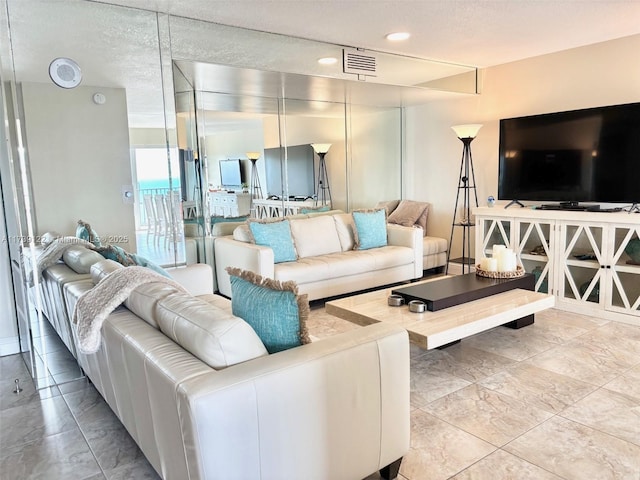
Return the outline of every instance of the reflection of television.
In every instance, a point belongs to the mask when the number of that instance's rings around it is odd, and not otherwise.
[[[287,166],[288,194],[291,197],[308,197],[314,195],[315,182],[314,171],[314,151],[310,144],[305,145],[287,146]],[[280,196],[286,194],[283,188],[283,184],[282,180],[283,174],[281,166],[284,164],[284,148],[270,148],[264,150],[265,156],[266,184],[268,194]]]
[[[243,182],[241,159],[226,159],[224,160],[219,160],[220,175],[221,181],[221,186],[228,187],[240,186]]]
[[[498,198],[509,200],[577,202],[613,202],[632,203],[640,201],[640,190],[637,185],[640,157],[640,103],[635,103],[500,120],[499,177]]]

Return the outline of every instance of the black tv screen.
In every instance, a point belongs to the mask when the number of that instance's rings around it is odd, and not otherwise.
[[[635,203],[640,201],[640,103],[634,103],[500,120],[499,170],[498,198],[504,200],[579,202]]]

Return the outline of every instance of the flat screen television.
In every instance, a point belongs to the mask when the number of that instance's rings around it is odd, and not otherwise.
[[[226,159],[224,160],[219,160],[220,175],[221,181],[221,185],[225,187],[236,187],[241,186],[243,182],[241,159]]]
[[[504,200],[545,201],[575,204],[579,202],[626,203],[640,203],[640,103],[633,103],[500,120],[498,198]]]
[[[288,191],[289,197],[296,197],[303,199],[314,195],[315,182],[314,169],[314,151],[310,144],[304,145],[295,145],[287,147],[287,171]],[[284,163],[284,148],[277,147],[265,149],[266,186],[268,195],[274,195],[281,197],[286,193],[283,187],[282,176],[283,176],[282,167]]]

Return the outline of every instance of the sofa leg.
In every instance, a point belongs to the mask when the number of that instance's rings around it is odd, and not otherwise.
[[[398,477],[401,464],[403,457],[382,468],[379,472],[381,477],[385,480],[392,480]]]

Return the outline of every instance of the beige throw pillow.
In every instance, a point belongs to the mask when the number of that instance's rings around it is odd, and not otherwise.
[[[388,201],[382,201],[378,202],[374,208],[378,209],[379,208],[385,208],[387,217],[388,218],[395,209],[396,209],[400,202],[400,200],[390,200]]]
[[[427,208],[427,203],[408,200],[402,200],[398,206],[388,218],[388,222],[391,223],[410,227],[416,224]],[[426,216],[425,218],[425,228],[426,226]]]

